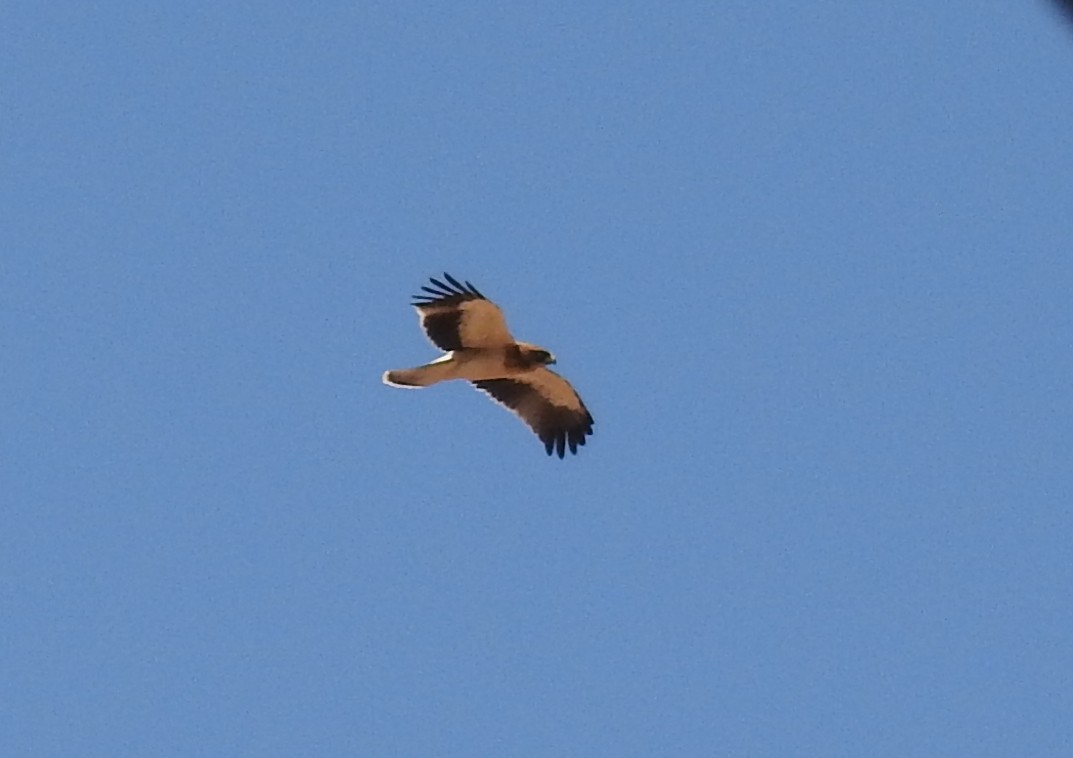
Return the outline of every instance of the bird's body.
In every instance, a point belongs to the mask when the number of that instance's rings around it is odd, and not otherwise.
[[[511,345],[506,347],[463,348],[451,351],[429,363],[415,368],[387,371],[384,377],[385,382],[393,386],[418,388],[453,379],[474,381],[506,378],[519,375],[544,365],[541,354],[534,356],[526,349],[534,346]]]
[[[418,388],[456,379],[468,381],[517,414],[542,440],[548,453],[557,452],[562,459],[568,446],[573,454],[592,431],[593,419],[581,399],[566,380],[545,366],[555,363],[554,355],[539,346],[515,341],[508,330],[501,310],[468,282],[464,284],[445,274],[446,284],[436,279],[430,281],[438,288],[422,287],[427,294],[415,296],[414,305],[419,312],[423,328],[431,341],[446,352],[440,358],[421,366],[384,372],[383,381],[392,386]]]

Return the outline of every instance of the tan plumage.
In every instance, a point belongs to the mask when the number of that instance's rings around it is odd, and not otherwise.
[[[592,432],[593,418],[576,392],[564,378],[545,367],[556,360],[549,351],[532,344],[514,341],[501,310],[468,282],[463,283],[444,273],[445,282],[431,278],[432,287],[422,286],[423,294],[415,295],[413,305],[418,311],[423,328],[431,342],[447,353],[431,363],[410,369],[391,370],[384,373],[382,381],[393,386],[417,388],[455,379],[466,380],[518,415],[541,439],[548,454],[556,453],[563,459],[567,448],[574,454]]]

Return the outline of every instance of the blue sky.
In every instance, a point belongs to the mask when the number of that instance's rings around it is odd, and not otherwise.
[[[0,79],[0,385],[3,617],[0,750],[5,756],[223,755],[518,756],[1068,756],[1073,750],[1073,258],[1073,28],[1052,3],[953,3],[405,4],[13,4],[4,14]],[[380,384],[381,371],[434,358],[407,302],[426,277],[449,270],[503,305],[515,335],[551,348],[597,418],[595,435],[576,458],[553,460],[518,421],[464,384],[406,393]]]

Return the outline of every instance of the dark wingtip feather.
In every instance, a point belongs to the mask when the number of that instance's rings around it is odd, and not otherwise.
[[[1073,1],[1069,0],[1055,0],[1052,4],[1058,12],[1062,13],[1067,21],[1073,21]]]
[[[469,299],[477,298],[486,299],[469,281],[464,284],[445,271],[443,276],[447,283],[434,277],[428,277],[432,287],[425,285],[421,286],[421,290],[426,294],[417,294],[413,296],[414,301],[412,304],[416,306],[426,305],[450,298]]]

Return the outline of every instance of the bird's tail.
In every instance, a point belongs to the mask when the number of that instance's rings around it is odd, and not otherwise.
[[[407,388],[422,388],[441,382],[457,378],[457,366],[450,360],[440,359],[429,364],[409,369],[388,370],[381,376],[384,383],[393,386]]]

